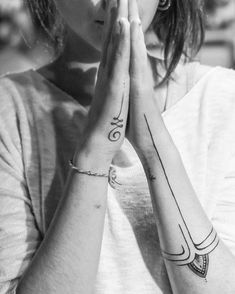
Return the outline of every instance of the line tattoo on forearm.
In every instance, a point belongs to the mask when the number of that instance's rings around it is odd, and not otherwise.
[[[120,111],[118,115],[114,117],[113,116],[113,121],[111,122],[111,126],[114,126],[112,130],[110,131],[108,135],[108,139],[112,142],[115,142],[119,140],[121,136],[121,131],[120,131],[124,126],[124,120],[122,119],[120,119],[122,112],[124,100],[124,95],[126,94],[123,94],[121,105]]]
[[[175,263],[179,266],[183,266],[187,265],[198,277],[206,278],[208,270],[209,264],[209,254],[218,246],[219,242],[219,238],[214,228],[212,227],[206,238],[199,243],[195,243],[183,216],[182,212],[180,208],[171,185],[158,150],[155,143],[150,127],[148,120],[144,113],[144,116],[148,131],[150,135],[152,143],[159,159],[162,168],[168,185],[177,208],[182,219],[182,223],[178,224],[180,232],[182,233],[184,244],[181,244],[182,251],[179,253],[170,253],[162,250],[163,257],[167,260]]]

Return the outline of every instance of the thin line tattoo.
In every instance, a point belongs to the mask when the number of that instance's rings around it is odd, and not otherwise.
[[[183,216],[175,195],[171,186],[165,169],[159,153],[154,140],[150,127],[149,123],[145,114],[144,115],[145,121],[155,150],[159,159],[161,165],[168,185],[175,203],[182,219],[182,224],[178,224],[180,230],[183,236],[184,244],[181,244],[182,252],[176,254],[167,252],[162,249],[162,254],[165,259],[169,261],[174,262],[179,266],[183,266],[187,265],[196,275],[202,278],[206,278],[208,270],[209,264],[209,254],[218,246],[219,242],[219,238],[213,226],[207,237],[203,241],[199,243],[195,243]]]
[[[121,136],[121,133],[120,128],[121,130],[124,126],[123,122],[124,120],[120,118],[122,111],[123,107],[124,97],[125,94],[123,94],[121,105],[121,108],[119,113],[118,116],[114,117],[113,116],[113,121],[111,123],[112,127],[113,125],[114,127],[109,133],[108,138],[111,142],[115,142],[119,140]]]

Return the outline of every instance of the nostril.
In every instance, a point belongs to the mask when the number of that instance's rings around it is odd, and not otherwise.
[[[106,0],[102,0],[102,7],[105,11],[106,7]]]

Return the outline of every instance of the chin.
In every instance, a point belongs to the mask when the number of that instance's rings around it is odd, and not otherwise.
[[[93,48],[100,52],[102,51],[104,35],[103,37],[103,27],[97,26],[91,26],[93,27],[88,27],[87,29],[81,32],[76,32],[79,37],[81,38],[88,44]]]
[[[91,38],[93,39],[86,40],[89,45],[96,50],[100,52],[102,51],[102,46],[103,48],[102,44],[102,40],[98,39],[99,40],[95,39]]]
[[[93,47],[95,49],[100,52],[102,51],[103,45],[103,33],[98,33],[94,34],[95,33],[91,34],[89,38],[86,38],[87,43]]]

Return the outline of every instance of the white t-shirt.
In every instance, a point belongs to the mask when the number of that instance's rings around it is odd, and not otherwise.
[[[11,75],[0,80],[0,288],[0,294],[13,293],[19,279],[28,266],[46,232],[61,196],[69,168],[68,161],[72,158],[77,142],[81,138],[88,111],[71,97],[46,80],[36,72],[29,71],[24,73]],[[235,103],[235,71],[219,68],[210,68],[198,79],[189,79],[187,93],[178,99],[169,99],[180,94],[177,90],[182,80],[189,77],[183,75],[171,82],[168,91],[167,109],[162,113],[163,120],[182,158],[186,170],[197,195],[209,218],[217,230],[220,236],[235,256]],[[108,188],[108,201],[100,260],[94,294],[143,294],[172,293],[163,261],[160,253],[158,236],[146,179],[140,161],[129,142],[126,139],[114,162],[117,170],[117,185]]]

